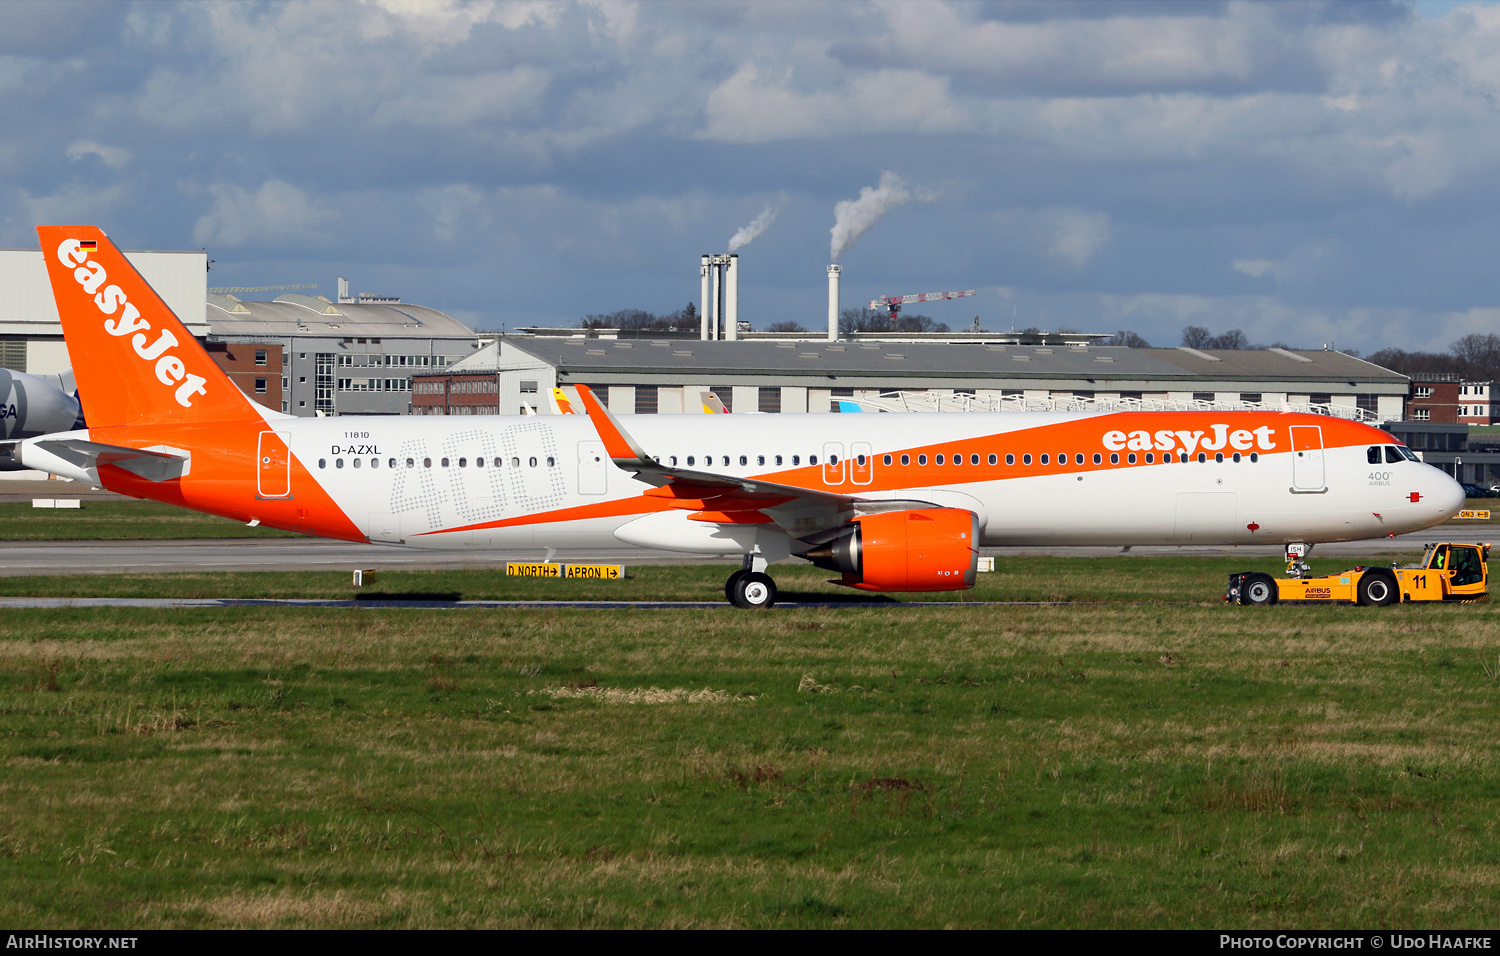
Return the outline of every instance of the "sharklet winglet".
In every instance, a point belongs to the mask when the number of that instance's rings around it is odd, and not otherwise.
[[[589,387],[584,384],[575,387],[600,438],[604,442],[606,450],[616,465],[627,468],[639,465],[658,465],[656,461],[646,454],[639,444],[627,433],[607,408],[602,405]]]

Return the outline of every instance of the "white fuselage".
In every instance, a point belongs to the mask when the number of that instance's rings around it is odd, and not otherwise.
[[[1369,448],[1393,443],[1385,434],[1369,428],[1369,445],[1326,447],[1314,462],[1283,444],[1274,450],[1197,454],[1151,452],[1153,463],[1110,465],[1111,446],[1077,438],[1095,420],[1102,432],[1109,417],[1042,413],[965,414],[680,415],[628,416],[622,421],[647,454],[665,464],[719,474],[791,483],[792,473],[820,489],[868,499],[917,500],[976,512],[984,545],[1246,544],[1356,540],[1419,530],[1451,516],[1463,502],[1461,486],[1437,469],[1412,460],[1369,464]],[[652,487],[611,462],[589,417],[563,416],[275,419],[266,426],[284,435],[293,454],[369,540],[438,549],[581,549],[643,544],[697,553],[746,551],[746,534],[692,521],[682,511],[645,513],[625,507]],[[961,450],[962,463],[936,466],[936,455],[950,445]],[[926,466],[915,463],[918,449],[928,449]]]

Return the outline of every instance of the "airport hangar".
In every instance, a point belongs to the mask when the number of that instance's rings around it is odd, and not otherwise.
[[[349,296],[346,280],[340,279],[338,301],[294,293],[280,295],[274,301],[254,301],[208,291],[208,259],[206,251],[125,251],[125,255],[246,394],[266,407],[296,415],[335,414],[408,414],[412,372],[444,368],[481,346],[473,331],[438,310],[402,303],[399,298],[367,294]],[[0,249],[0,368],[50,375],[72,367],[40,249]]]
[[[1101,337],[1079,333],[958,333],[933,336],[865,333],[832,342],[806,335],[751,333],[737,341],[660,337],[630,339],[617,330],[546,330],[496,337],[478,334],[437,310],[374,295],[350,296],[342,279],[337,301],[291,293],[267,302],[208,292],[205,251],[130,251],[125,253],[247,394],[267,407],[292,414],[510,414],[547,408],[543,390],[580,383],[594,386],[617,414],[696,412],[701,392],[712,390],[732,411],[809,412],[836,410],[840,399],[865,401],[872,408],[1079,408],[1119,402],[1125,407],[1308,407],[1372,421],[1402,421],[1408,378],[1336,351],[1139,349],[1091,344]],[[62,371],[70,366],[40,250],[0,250],[0,367],[43,373]],[[878,400],[881,394],[899,394],[899,405]]]
[[[1077,334],[1060,344],[1016,344],[992,335],[973,340],[951,336],[941,341],[822,341],[634,339],[576,335],[504,335],[443,371],[414,375],[412,414],[515,414],[548,409],[546,392],[554,387],[587,384],[618,414],[697,412],[702,392],[713,391],[731,412],[823,412],[840,410],[839,400],[859,402],[867,411],[1000,409],[1069,410],[1093,407],[1186,408],[1285,407],[1371,421],[1401,421],[1409,386],[1408,377],[1336,351],[1145,349],[1081,343]]]

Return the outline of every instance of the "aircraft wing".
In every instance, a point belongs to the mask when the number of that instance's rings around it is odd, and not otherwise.
[[[672,499],[678,507],[697,511],[689,516],[694,520],[728,524],[753,524],[776,523],[797,536],[839,525],[856,515],[933,506],[931,502],[904,500],[869,500],[846,494],[665,465],[648,455],[585,385],[575,386],[588,414],[615,465],[656,487],[644,494],[653,497]]]

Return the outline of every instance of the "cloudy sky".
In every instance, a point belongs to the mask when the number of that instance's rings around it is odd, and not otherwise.
[[[1156,344],[1177,345],[1183,325],[1244,329],[1254,341],[1441,349],[1462,333],[1500,330],[1500,5],[1445,2],[1238,2],[1027,0],[1004,2],[596,2],[30,3],[11,0],[0,16],[0,246],[32,246],[37,223],[95,222],[126,248],[206,248],[216,263],[210,286],[317,282],[332,297],[336,280],[442,309],[482,329],[568,322],[626,307],[671,312],[698,295],[698,254],[725,251],[735,233],[759,218],[765,230],[741,249],[741,315],[760,327],[778,320],[822,324],[832,242],[843,244],[846,307],[876,295],[976,288],[978,296],[926,310],[950,323],[1135,330]]]

